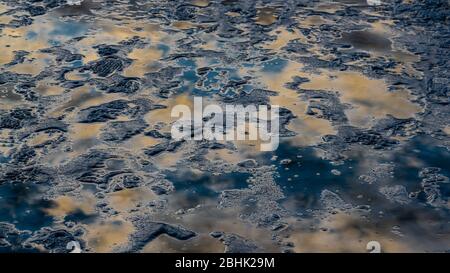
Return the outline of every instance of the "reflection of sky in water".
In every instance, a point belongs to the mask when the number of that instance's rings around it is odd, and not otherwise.
[[[174,194],[183,196],[187,206],[183,209],[194,207],[202,203],[204,199],[217,198],[221,191],[228,189],[232,189],[247,188],[247,180],[250,176],[249,174],[241,173],[210,174],[206,173],[194,173],[188,170],[178,170],[180,171],[166,173],[166,179],[172,182],[175,188]]]
[[[15,224],[18,229],[24,229],[33,231],[43,227],[51,225],[52,221],[52,217],[49,217],[44,211],[44,209],[50,207],[50,202],[40,199],[40,194],[44,191],[35,185],[30,185],[26,186],[22,184],[14,183],[12,184],[6,183],[0,186],[0,221],[9,222]]]
[[[293,200],[295,203],[295,207],[302,211],[308,209],[319,207],[318,200],[323,189],[336,190],[346,190],[355,179],[354,162],[350,161],[345,164],[336,166],[325,160],[318,157],[312,148],[304,148],[298,149],[286,143],[282,143],[276,151],[265,156],[265,160],[269,161],[273,155],[277,156],[278,170],[278,175],[276,179],[277,183],[282,189],[286,197],[287,201]],[[291,161],[287,164],[281,164],[280,162],[287,159]],[[332,170],[340,171],[340,175],[333,174]]]
[[[295,148],[286,143],[282,143],[277,151],[263,156],[262,160],[268,162],[275,154],[279,174],[276,180],[283,190],[288,199],[292,198],[300,202],[297,208],[313,208],[318,205],[317,201],[323,189],[336,190],[343,196],[348,197],[351,203],[363,205],[369,202],[373,207],[387,208],[385,201],[378,193],[378,187],[385,185],[404,185],[409,192],[417,191],[420,184],[419,172],[425,167],[437,167],[441,169],[440,173],[450,178],[450,170],[447,163],[450,158],[450,152],[444,148],[436,146],[425,138],[417,137],[400,152],[395,154],[394,158],[378,159],[378,163],[386,164],[393,163],[395,167],[393,177],[385,176],[382,181],[378,181],[372,186],[360,180],[359,176],[369,172],[365,166],[364,156],[369,156],[369,150],[355,156],[352,156],[342,164],[333,164],[318,157],[313,148]],[[450,188],[448,183],[441,183],[441,192],[444,198],[450,197]],[[425,200],[420,198],[410,204],[413,206],[426,205]],[[288,164],[279,164],[284,159],[290,159]],[[361,200],[355,197],[360,195],[366,196]]]
[[[412,191],[417,190],[418,182],[422,179],[417,176],[423,167],[437,167],[441,169],[440,174],[450,178],[450,169],[448,163],[450,159],[450,152],[445,148],[434,145],[432,141],[423,136],[415,137],[415,138],[403,148],[401,152],[395,154],[391,160],[398,166],[395,173],[395,180],[404,182],[406,187]],[[441,192],[444,197],[449,198],[450,196],[450,183],[441,183],[440,186]],[[419,201],[423,201],[424,196],[419,196]]]
[[[181,78],[183,81],[183,85],[178,90],[180,93],[189,92],[196,96],[208,96],[222,91],[225,95],[228,92],[236,93],[235,87],[225,87],[231,81],[239,82],[243,80],[237,68],[218,67],[212,66],[205,74],[201,76],[203,80],[202,83],[202,89],[195,84],[201,79],[197,72],[199,66],[195,60],[184,58],[180,58],[177,62],[178,65],[184,68]],[[252,85],[240,85],[238,88],[247,92],[252,89]]]
[[[279,73],[283,71],[283,70],[286,66],[288,62],[287,60],[278,58],[276,58],[269,61],[263,62],[262,65],[262,71],[268,73]]]
[[[326,70],[308,71],[304,64],[287,54],[283,48],[294,40],[307,44],[308,52],[323,60],[335,57],[323,53],[321,46],[297,28],[275,25],[280,14],[275,8],[257,8],[253,21],[261,28],[265,28],[271,39],[249,47],[251,51],[261,47],[268,52],[267,56],[252,56],[229,63],[214,54],[198,57],[170,58],[179,52],[180,39],[192,39],[195,50],[216,51],[234,56],[239,53],[214,31],[203,32],[205,25],[182,21],[162,24],[140,20],[139,15],[148,16],[143,9],[149,4],[144,2],[140,7],[128,4],[126,15],[115,12],[86,21],[64,16],[97,14],[99,5],[93,1],[84,1],[82,7],[67,7],[56,9],[53,13],[35,17],[32,25],[15,29],[5,28],[1,34],[0,48],[4,53],[0,58],[3,70],[35,76],[46,69],[58,69],[54,55],[40,52],[44,48],[59,46],[84,55],[82,59],[64,63],[66,68],[80,68],[87,63],[101,58],[93,46],[104,43],[116,45],[135,36],[141,38],[146,44],[120,53],[134,61],[121,74],[128,77],[145,77],[145,73],[157,71],[164,66],[182,67],[182,75],[170,80],[182,82],[171,98],[157,101],[169,107],[148,113],[144,118],[152,127],[159,122],[169,123],[161,127],[167,130],[170,124],[170,108],[179,103],[189,104],[194,95],[207,97],[212,102],[218,96],[233,96],[241,92],[249,93],[255,88],[264,88],[279,93],[269,98],[270,102],[288,108],[297,117],[287,127],[300,135],[283,140],[276,152],[264,153],[237,143],[238,149],[227,155],[222,151],[217,151],[216,158],[233,164],[248,158],[255,158],[260,164],[277,166],[275,181],[286,197],[278,202],[293,214],[309,220],[317,216],[313,211],[321,209],[320,196],[324,189],[331,190],[352,206],[370,205],[369,217],[361,222],[338,215],[322,224],[335,227],[344,237],[355,230],[363,230],[371,236],[377,233],[383,234],[398,225],[403,233],[418,238],[430,239],[430,243],[420,242],[429,248],[440,239],[436,233],[448,231],[448,207],[438,212],[427,204],[423,193],[407,204],[398,204],[387,199],[378,191],[381,185],[403,185],[408,193],[422,190],[418,173],[425,167],[439,167],[441,175],[450,176],[450,153],[426,137],[417,137],[386,155],[375,154],[371,149],[349,152],[348,159],[338,165],[320,158],[318,149],[311,147],[321,142],[324,135],[336,133],[337,127],[331,121],[304,114],[309,102],[301,97],[301,92],[285,87],[295,76],[309,78],[299,88],[338,92],[341,103],[352,104],[345,112],[352,125],[368,128],[376,121],[389,115],[399,118],[411,118],[422,111],[407,89],[392,93],[384,79],[372,78],[359,72]],[[92,230],[85,236],[96,250],[107,251],[113,249],[116,243],[125,244],[134,228],[126,218],[137,205],[166,198],[169,204],[169,213],[157,216],[171,223],[180,223],[201,233],[199,238],[184,242],[162,236],[147,246],[147,251],[182,250],[223,251],[223,246],[207,235],[210,231],[223,229],[228,232],[234,232],[265,244],[272,234],[266,230],[259,229],[239,218],[237,211],[222,211],[217,208],[218,197],[223,190],[247,188],[251,174],[237,172],[214,174],[193,170],[175,169],[176,161],[184,155],[182,151],[165,153],[150,159],[155,166],[174,187],[174,191],[159,197],[148,186],[109,193],[106,199],[119,216],[102,219],[94,197],[78,201],[59,196],[50,202],[42,199],[43,188],[39,186],[3,183],[0,187],[0,221],[14,223],[18,229],[34,231],[46,226],[58,226],[61,221],[74,222]],[[95,147],[111,147],[120,153],[124,150],[141,161],[142,149],[165,141],[140,134],[123,143],[107,145],[98,138],[106,122],[86,124],[76,122],[77,110],[120,99],[127,100],[155,95],[144,86],[142,94],[111,94],[98,89],[92,81],[81,88],[65,89],[53,78],[42,78],[36,88],[43,97],[56,96],[47,117],[62,119],[70,125],[66,137],[71,145],[60,146],[49,152],[45,149],[37,150],[41,160],[52,166],[68,161]],[[344,33],[342,41],[354,46],[347,51],[362,50],[373,53],[376,58],[385,53],[398,61],[403,58],[408,62],[417,61],[414,55],[397,50],[389,38],[395,34],[385,30],[380,24],[372,23],[369,30]],[[364,183],[359,177],[366,174],[378,163],[391,164],[395,167],[393,177],[383,177],[383,181],[372,184]],[[299,236],[299,251],[321,244],[327,235],[305,233],[296,221],[293,234]],[[0,88],[0,106],[5,109],[26,104],[22,97],[14,91],[14,86],[5,85]],[[296,19],[300,26],[316,27],[332,22],[322,16],[314,15]],[[75,70],[64,75],[67,80],[92,80],[96,75]],[[25,50],[30,52],[23,63],[5,67],[13,59],[15,50]],[[1,147],[0,164],[11,162],[8,147]],[[442,198],[446,200],[450,197],[450,184],[439,184]],[[321,10],[335,12],[341,5],[323,3]],[[246,41],[248,30],[244,24],[236,24],[244,33],[243,37],[235,37],[239,42]],[[88,196],[98,193],[97,185],[84,186]],[[179,210],[194,209],[191,213],[175,216],[169,214]],[[207,7],[210,1],[192,1],[196,7]],[[114,170],[130,167],[123,161]],[[407,241],[409,237],[395,237],[395,242]],[[209,70],[202,74],[197,70],[209,66]],[[69,40],[77,37],[85,38],[66,44]],[[358,4],[366,1],[337,1]],[[1,133],[3,144],[9,135]],[[291,160],[288,164],[280,164],[285,159]],[[130,118],[121,115],[118,119],[125,120]],[[306,242],[303,237],[310,236],[311,240]],[[249,80],[244,84],[232,84]]]
[[[69,21],[67,22],[59,22],[55,24],[54,28],[50,33],[49,31],[49,35],[54,36],[59,36],[74,37],[79,36],[83,34],[87,31],[87,27],[85,24],[81,23],[78,21]]]

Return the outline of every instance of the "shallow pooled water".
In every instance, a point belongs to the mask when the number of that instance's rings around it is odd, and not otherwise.
[[[450,196],[448,79],[448,2],[397,1],[376,5],[371,1],[202,1],[111,1],[85,0],[79,5],[47,1],[35,2],[2,0],[0,8],[0,252],[66,252],[65,243],[78,240],[85,252],[364,252],[369,241],[379,241],[383,252],[445,252],[450,250],[449,201]],[[175,141],[171,136],[171,126],[177,119],[171,116],[172,109],[181,103],[194,113],[194,97],[202,97],[205,105],[277,105],[281,107],[280,142],[276,151],[261,152],[263,140],[215,141],[201,140]]]

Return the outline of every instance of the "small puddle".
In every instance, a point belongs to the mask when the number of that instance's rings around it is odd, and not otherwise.
[[[134,232],[134,228],[132,224],[124,220],[119,216],[113,217],[107,220],[100,220],[86,226],[87,233],[83,236],[87,243],[90,248],[92,248],[93,252],[97,252],[104,253],[113,251],[116,248],[126,244],[129,242],[129,236]]]
[[[276,9],[274,8],[268,7],[266,8],[262,8],[258,9],[257,13],[256,22],[257,24],[265,26],[268,26],[276,22],[278,18],[276,14]]]
[[[324,71],[319,75],[314,74],[309,76],[310,81],[300,86],[305,89],[318,90],[337,91],[340,95],[341,102],[350,104],[354,108],[346,110],[347,117],[352,125],[368,128],[372,126],[377,119],[385,118],[387,114],[399,118],[410,118],[422,111],[421,107],[411,101],[413,98],[407,90],[389,91],[387,85],[383,80],[377,79],[371,79],[359,73],[353,72],[342,72]]]
[[[51,202],[43,200],[40,196],[45,189],[32,184],[27,185],[20,183],[5,183],[0,186],[0,222],[8,222],[14,224],[18,229],[34,231],[46,226],[50,226],[53,222],[53,218],[45,213],[45,210],[51,206]]]
[[[292,82],[295,76],[306,76],[308,75],[300,70],[304,65],[294,62],[287,62],[284,67],[282,67],[274,73],[268,72],[263,72],[259,74],[262,82],[269,90],[278,92],[278,96],[270,96],[270,103],[273,105],[277,105],[289,109],[297,118],[291,120],[287,127],[289,129],[299,134],[289,140],[300,146],[311,145],[320,142],[323,136],[329,134],[335,134],[336,132],[329,121],[324,119],[320,119],[306,114],[307,107],[307,103],[301,99],[299,93],[286,87],[287,83]]]

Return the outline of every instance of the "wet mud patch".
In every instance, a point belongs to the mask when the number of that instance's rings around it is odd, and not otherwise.
[[[280,1],[264,2],[202,0],[161,2],[137,1],[129,3],[86,0],[77,5],[69,5],[64,1],[7,1],[0,4],[0,189],[0,234],[7,234],[1,241],[0,252],[67,252],[66,243],[76,239],[87,252],[364,252],[367,241],[379,240],[385,252],[448,251],[449,187],[448,151],[449,143],[447,35],[448,1],[384,1],[381,6],[372,1]],[[202,96],[208,104],[275,104],[281,107],[280,146],[275,152],[260,152],[261,141],[223,142],[171,140],[170,130],[175,119],[169,115],[174,106],[184,104],[193,109],[193,96]]]

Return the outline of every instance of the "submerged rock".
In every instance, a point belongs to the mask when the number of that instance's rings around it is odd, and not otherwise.
[[[132,120],[130,121],[114,121],[107,123],[106,127],[102,129],[102,132],[100,136],[102,140],[114,142],[121,142],[130,138],[135,135],[142,133],[148,125],[142,120]]]
[[[440,185],[441,184],[449,183],[449,178],[439,173],[441,168],[432,167],[424,168],[420,171],[419,176],[422,180],[421,185],[426,198],[426,202],[431,205],[435,207],[439,207],[446,206],[446,202],[443,198]]]
[[[396,185],[394,186],[389,186],[381,187],[380,189],[380,193],[384,195],[387,199],[393,202],[396,202],[400,204],[407,204],[411,201],[408,197],[408,192],[407,192],[405,187],[400,185]]]
[[[27,243],[36,244],[43,246],[48,252],[55,253],[67,253],[71,250],[66,248],[69,242],[76,241],[80,244],[80,246],[85,244],[82,242],[80,243],[80,240],[69,232],[62,229],[58,230],[46,229],[42,229],[36,233],[33,237],[28,240]]]
[[[136,219],[134,223],[136,230],[130,237],[130,242],[128,247],[120,251],[129,252],[137,252],[141,250],[146,245],[161,235],[164,234],[179,240],[188,240],[197,235],[196,233],[181,226],[177,226],[164,223],[150,221],[144,217],[143,219]]]
[[[115,72],[117,72],[121,71],[128,65],[128,61],[117,57],[105,57],[101,59],[88,64],[86,67],[84,67],[82,71],[86,70],[90,70],[95,74],[96,74],[101,77],[105,77],[109,76]]]
[[[225,246],[225,253],[255,253],[263,251],[253,242],[238,235],[234,234],[220,234],[220,238],[218,233],[216,232],[211,235],[215,235],[212,237],[218,238]]]

